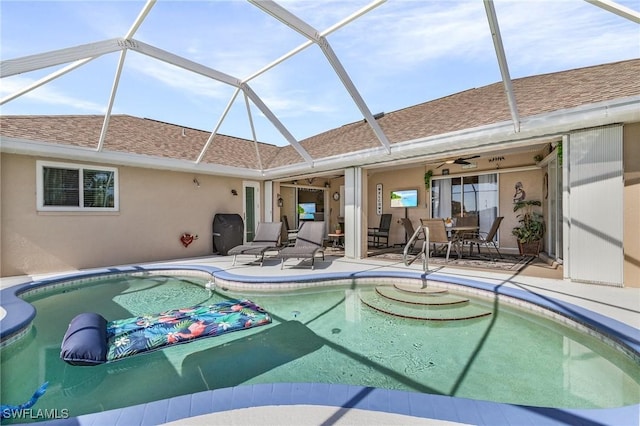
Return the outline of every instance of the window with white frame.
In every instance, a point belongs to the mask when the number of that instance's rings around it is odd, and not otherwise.
[[[89,166],[78,164],[37,161],[37,205],[39,211],[118,211],[118,172],[116,168]]]
[[[481,232],[488,232],[498,214],[499,201],[498,192],[498,175],[493,173],[488,174],[468,175],[454,177],[434,178],[432,182],[431,199],[431,207],[432,217],[457,218],[468,216],[473,216]]]

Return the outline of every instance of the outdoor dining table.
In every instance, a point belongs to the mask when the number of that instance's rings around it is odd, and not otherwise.
[[[328,236],[329,238],[332,242],[332,246],[335,248],[344,248],[344,234],[342,233],[329,233]]]
[[[463,257],[462,256],[464,243],[464,238],[465,234],[475,234],[480,230],[479,226],[466,225],[462,226],[454,226],[446,227],[447,231],[451,234],[452,241],[459,258]]]

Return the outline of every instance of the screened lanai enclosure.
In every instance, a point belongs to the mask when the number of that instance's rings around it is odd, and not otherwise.
[[[104,116],[99,137],[88,145],[98,152],[104,152],[111,114],[130,114],[211,132],[196,156],[184,159],[197,168],[210,171],[204,159],[219,133],[255,141],[257,161],[248,168],[258,173],[278,175],[275,164],[258,146],[260,142],[291,147],[297,171],[335,167],[335,154],[300,143],[305,139],[348,123],[363,119],[372,138],[367,145],[337,152],[338,157],[348,159],[354,151],[365,150],[371,162],[409,156],[396,146],[403,135],[386,134],[376,120],[386,112],[502,80],[513,133],[525,132],[511,78],[637,57],[637,25],[640,20],[636,2],[600,0],[551,2],[543,1],[366,1],[288,2],[258,1],[197,1],[175,2],[151,0],[144,2],[49,2],[30,8],[31,2],[7,2],[2,5],[2,42],[3,114],[98,114]],[[443,156],[443,147],[421,150],[424,155]],[[555,30],[539,32],[540,27]]]

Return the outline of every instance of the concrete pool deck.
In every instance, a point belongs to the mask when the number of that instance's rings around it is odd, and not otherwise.
[[[640,412],[639,405],[609,410],[551,410],[415,393],[399,392],[342,385],[302,384],[272,384],[247,386],[203,392],[121,409],[52,422],[50,424],[255,424],[257,420],[267,424],[461,424],[594,424],[637,425]],[[640,288],[616,288],[607,286],[573,283],[558,278],[562,275],[547,269],[521,271],[513,274],[495,271],[431,266],[429,273],[433,278],[441,277],[457,281],[472,280],[577,306],[635,329],[640,329]],[[315,270],[299,266],[296,260],[287,261],[283,270],[276,259],[266,259],[263,267],[242,262],[249,259],[239,258],[236,266],[232,265],[232,257],[209,256],[168,262],[144,264],[145,268],[180,266],[209,267],[223,272],[219,276],[229,278],[240,277],[259,286],[266,283],[311,280],[339,275],[346,277],[370,274],[421,273],[421,265],[410,266],[372,258],[357,260],[329,256],[325,262],[317,261]],[[24,283],[87,271],[69,271],[63,274],[49,274],[41,276],[4,278],[0,282],[1,289],[6,289]]]

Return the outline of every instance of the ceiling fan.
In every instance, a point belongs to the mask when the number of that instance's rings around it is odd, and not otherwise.
[[[471,164],[468,160],[481,157],[479,156],[481,155],[473,155],[475,156],[466,157],[462,157],[455,159],[448,160],[442,163],[438,166],[435,168],[438,169],[441,167],[446,164],[451,164],[466,165]]]

